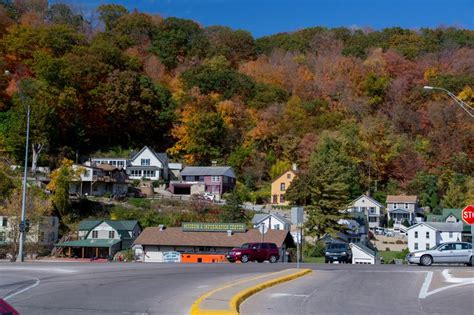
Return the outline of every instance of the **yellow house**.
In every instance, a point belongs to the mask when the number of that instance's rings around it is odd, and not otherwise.
[[[286,191],[295,177],[297,176],[295,172],[290,169],[278,177],[272,182],[271,187],[271,193],[272,197],[271,199],[271,203],[277,205],[286,205],[290,204],[285,200],[285,195]]]

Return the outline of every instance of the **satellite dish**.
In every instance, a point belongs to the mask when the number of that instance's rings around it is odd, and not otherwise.
[[[262,223],[258,226],[260,227],[258,228],[260,233],[262,234],[266,234],[267,233],[269,228],[266,224]]]

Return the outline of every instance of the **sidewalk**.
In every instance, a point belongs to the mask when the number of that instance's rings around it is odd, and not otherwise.
[[[207,293],[203,295],[192,305],[190,315],[205,315],[210,314],[233,315],[239,314],[238,310],[241,303],[248,297],[268,287],[303,276],[311,272],[311,269],[296,269],[287,269],[279,272],[269,273],[250,278],[243,279],[223,286]]]

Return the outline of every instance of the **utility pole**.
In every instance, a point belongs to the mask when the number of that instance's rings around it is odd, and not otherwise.
[[[29,138],[30,116],[30,107],[31,106],[27,105],[27,127],[26,136],[25,155],[24,174],[23,178],[22,197],[21,219],[20,228],[19,249],[19,253],[17,258],[17,262],[24,262],[24,255],[23,251],[25,234],[25,219],[26,197],[27,174],[28,166],[28,158]],[[23,96],[20,90],[20,98],[23,103]]]

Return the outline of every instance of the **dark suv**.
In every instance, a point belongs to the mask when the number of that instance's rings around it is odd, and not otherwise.
[[[246,243],[241,246],[237,248],[233,248],[225,257],[232,263],[237,261],[241,261],[242,263],[246,263],[250,261],[255,261],[262,262],[267,260],[271,263],[276,263],[279,259],[279,251],[277,245],[273,243]]]
[[[326,263],[331,262],[331,263],[335,261],[346,263],[351,263],[352,261],[352,253],[349,244],[343,243],[329,243],[326,248],[325,255],[325,261]]]

